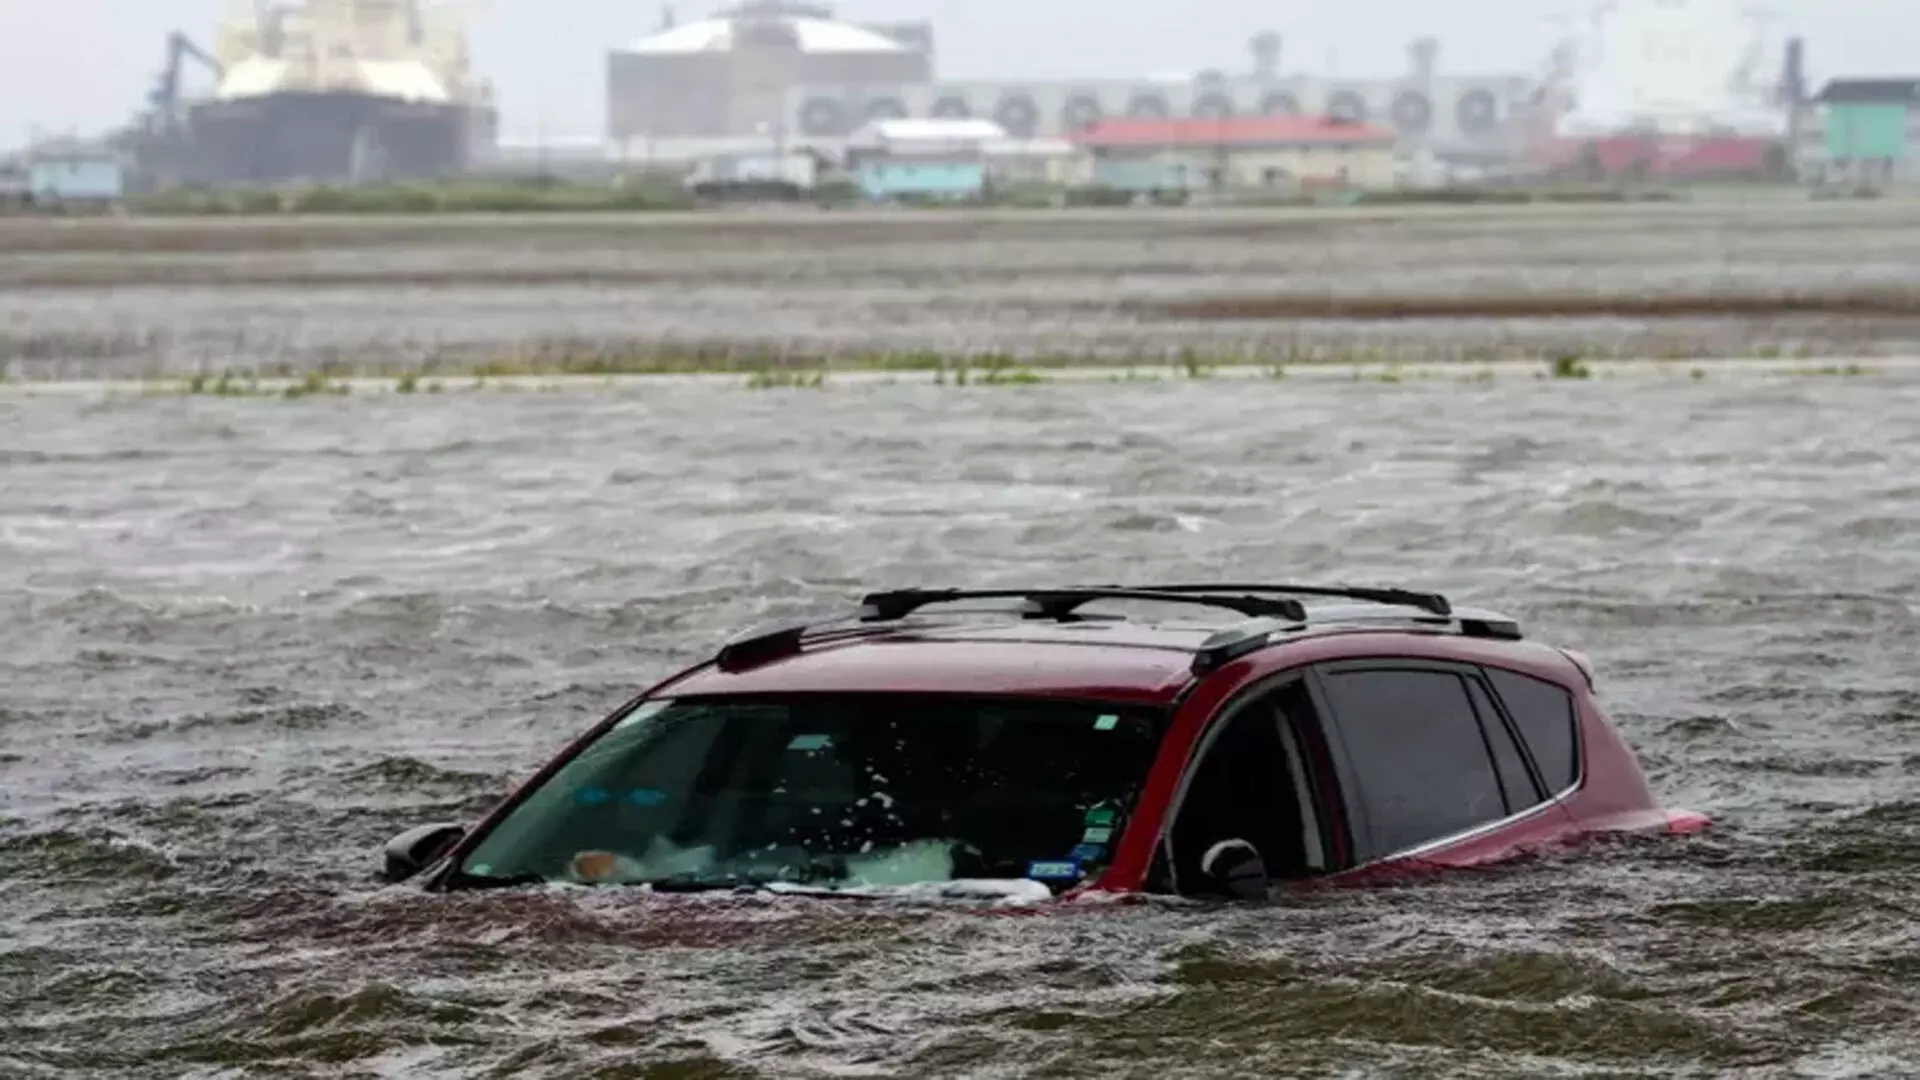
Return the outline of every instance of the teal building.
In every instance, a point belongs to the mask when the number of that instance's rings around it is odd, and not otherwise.
[[[1840,177],[1870,183],[1920,181],[1920,79],[1849,79],[1830,82],[1818,99],[1824,116],[1825,154],[1830,172]]]

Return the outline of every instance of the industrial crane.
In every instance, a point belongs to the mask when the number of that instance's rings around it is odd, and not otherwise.
[[[196,59],[218,79],[224,77],[224,66],[214,57],[197,45],[182,32],[176,31],[169,35],[167,61],[148,99],[156,119],[169,131],[178,127],[181,98],[181,77],[185,59]]]

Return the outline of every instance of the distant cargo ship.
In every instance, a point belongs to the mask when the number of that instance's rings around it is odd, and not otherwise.
[[[238,0],[211,55],[176,35],[148,129],[147,155],[162,185],[233,186],[419,179],[461,173],[493,144],[497,124],[490,88],[469,78],[464,13],[451,4],[425,6],[418,0],[287,0],[253,3]],[[217,86],[209,99],[185,102],[179,92],[182,61],[197,57],[217,74]]]
[[[1778,52],[1739,0],[1613,0],[1595,13],[1590,30],[1568,46],[1545,93],[1560,97],[1553,124],[1535,141],[1535,164],[1550,172],[1573,173],[1588,178],[1686,179],[1719,176],[1779,176],[1789,167],[1792,132],[1805,96],[1800,44],[1791,42]]]

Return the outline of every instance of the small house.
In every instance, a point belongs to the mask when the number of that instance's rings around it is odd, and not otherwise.
[[[1867,184],[1920,180],[1920,78],[1899,79],[1848,79],[1831,81],[1817,99],[1824,115],[1825,155],[1829,169],[1842,177]]]
[[[1093,183],[1126,191],[1297,191],[1317,188],[1382,189],[1395,186],[1397,136],[1391,129],[1332,117],[1314,116],[1251,116],[1243,117],[1167,119],[1120,118],[1098,121],[1075,137],[1093,156]]]
[[[865,195],[876,202],[909,199],[960,201],[984,196],[990,185],[989,148],[1008,141],[1008,132],[998,124],[978,119],[891,119],[872,121],[853,133],[847,144],[847,166]]]
[[[28,192],[35,203],[49,205],[114,205],[126,197],[126,167],[121,153],[109,147],[75,141],[63,141],[32,146],[25,156]]]

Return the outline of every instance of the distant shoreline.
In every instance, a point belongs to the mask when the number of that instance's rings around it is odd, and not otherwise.
[[[126,377],[0,381],[0,399],[59,395],[289,399],[482,391],[560,392],[678,386],[730,386],[753,390],[817,390],[840,386],[928,385],[955,389],[1073,384],[1199,383],[1214,380],[1283,382],[1290,379],[1398,384],[1409,382],[1489,383],[1518,381],[1575,382],[1621,378],[1659,378],[1695,382],[1724,376],[1774,378],[1909,378],[1920,375],[1920,357],[1871,357],[1818,360],[1731,356],[1688,360],[1641,358],[1414,362],[1410,363],[1330,360],[1289,364],[1221,361],[1212,363],[1014,362],[968,363],[956,357],[947,367],[914,367],[803,365],[747,369],[711,368],[614,373],[484,369],[263,375],[229,371],[218,375]]]
[[[676,182],[651,179],[626,186],[566,184],[542,185],[496,181],[282,190],[181,191],[130,197],[115,204],[0,205],[0,219],[121,219],[418,217],[563,214],[586,215],[861,212],[876,209],[851,182],[839,181],[796,193],[792,198],[729,201],[697,197]],[[1512,207],[1546,205],[1635,205],[1738,198],[1815,201],[1809,189],[1797,184],[1731,181],[1633,187],[1599,184],[1483,185],[1434,188],[1279,194],[1231,192],[1220,195],[1179,192],[1153,197],[1105,187],[1021,186],[998,192],[984,199],[954,203],[926,201],[895,205],[891,209],[935,212],[1196,209],[1203,210],[1342,209],[1356,207]]]

